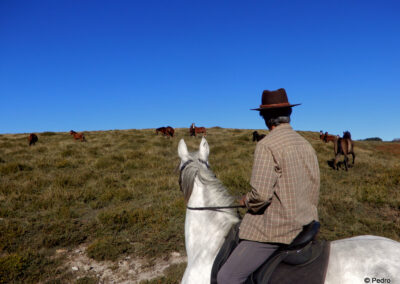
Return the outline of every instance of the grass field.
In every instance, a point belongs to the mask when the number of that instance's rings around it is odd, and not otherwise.
[[[27,134],[14,134],[0,135],[0,283],[98,283],[96,275],[89,275],[78,280],[70,270],[65,267],[66,255],[56,253],[61,250],[72,250],[83,244],[87,246],[86,255],[98,261],[113,261],[117,267],[118,261],[129,256],[147,258],[150,266],[155,258],[168,258],[171,252],[179,252],[184,255],[184,225],[185,205],[178,183],[178,174],[175,170],[179,162],[177,147],[180,138],[184,138],[190,150],[197,150],[200,138],[189,137],[188,129],[176,129],[176,136],[171,139],[155,134],[154,130],[122,130],[85,132],[87,143],[75,142],[68,133],[38,132],[39,140],[35,146],[28,147]],[[333,157],[333,145],[319,141],[319,132],[298,132],[309,141],[317,152],[321,173],[321,189],[319,209],[320,220],[322,224],[320,238],[330,240],[364,234],[380,235],[400,241],[400,143],[365,141],[355,141],[356,163],[348,172],[343,170],[335,171],[327,164]],[[252,130],[226,129],[216,127],[207,130],[207,140],[210,146],[210,163],[214,172],[233,195],[240,196],[248,191],[255,144],[252,140]],[[165,276],[144,283],[178,283],[184,268],[182,264],[171,267]]]

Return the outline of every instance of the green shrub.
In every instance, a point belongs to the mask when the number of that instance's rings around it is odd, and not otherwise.
[[[0,258],[0,283],[7,283],[12,282],[12,281],[21,279],[23,275],[23,271],[25,270],[27,265],[26,263],[26,259],[22,256],[18,254],[11,254]]]
[[[17,282],[24,283],[34,283],[41,282],[38,280],[49,277],[55,272],[52,271],[57,263],[44,255],[30,250],[26,250],[21,253],[16,253],[0,256],[0,283],[13,283]]]
[[[114,260],[118,259],[121,255],[130,251],[133,247],[127,242],[114,237],[102,237],[104,238],[97,239],[88,246],[87,251],[88,256],[98,261],[109,260]]]

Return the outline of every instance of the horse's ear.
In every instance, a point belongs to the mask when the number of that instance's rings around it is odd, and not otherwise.
[[[181,159],[185,161],[189,159],[189,153],[186,145],[184,141],[184,139],[181,139],[178,145],[178,154]]]
[[[203,137],[200,143],[199,152],[199,156],[202,160],[207,161],[208,161],[209,151],[209,146],[205,138]]]

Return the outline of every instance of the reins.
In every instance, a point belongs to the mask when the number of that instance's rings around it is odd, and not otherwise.
[[[208,207],[191,207],[187,206],[186,208],[190,210],[213,210],[217,211],[221,209],[226,209],[239,208],[243,208],[246,206],[238,205],[233,205],[231,206],[224,206]]]
[[[212,210],[217,211],[223,209],[228,209],[243,208],[246,206],[242,205],[233,205],[229,206],[221,206],[203,207],[192,207],[186,206],[187,209],[192,210]],[[178,183],[181,183],[181,176],[183,171],[186,167],[188,165],[194,161],[192,160],[188,160],[181,166],[180,171],[180,182]],[[205,161],[201,159],[198,159],[198,161],[206,165],[207,169],[211,169],[210,168],[209,164]]]

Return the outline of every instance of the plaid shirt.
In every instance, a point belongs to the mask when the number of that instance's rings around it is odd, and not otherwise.
[[[240,226],[239,238],[243,239],[261,242],[268,242],[289,244],[297,235],[301,231],[303,226],[314,220],[318,220],[318,213],[317,208],[319,196],[320,178],[319,166],[316,154],[311,145],[288,124],[281,124],[275,128],[257,144],[255,152],[251,179],[250,183],[252,190],[246,194],[248,211],[245,215]]]

